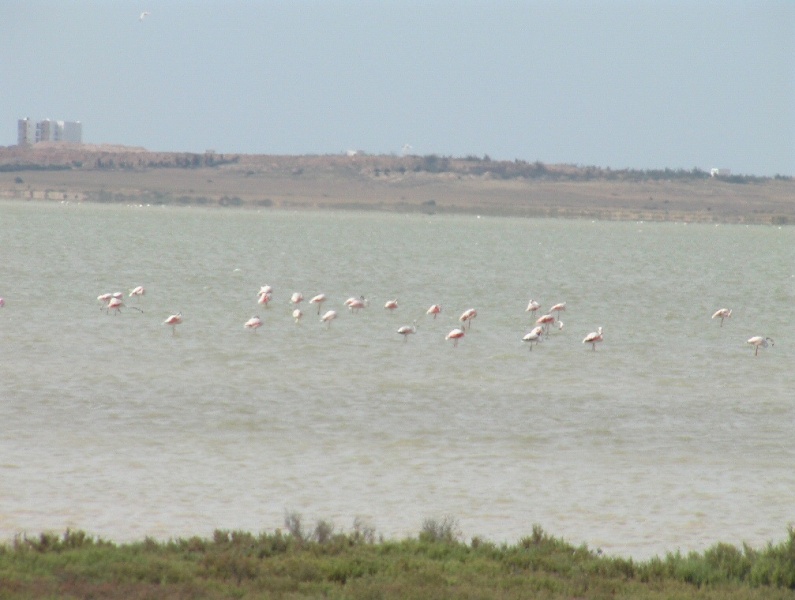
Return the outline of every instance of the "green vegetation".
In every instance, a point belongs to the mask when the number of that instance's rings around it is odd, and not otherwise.
[[[719,544],[702,553],[672,554],[642,562],[605,556],[584,546],[577,547],[549,535],[538,526],[516,545],[497,545],[477,538],[463,543],[454,518],[427,519],[418,538],[399,541],[376,540],[374,530],[357,519],[351,533],[338,533],[330,522],[320,520],[312,532],[305,531],[299,515],[290,512],[285,519],[285,532],[255,535],[245,532],[216,531],[211,540],[196,537],[159,543],[148,538],[142,542],[119,545],[91,537],[80,531],[16,538],[13,543],[0,547],[0,598],[103,598],[108,599],[165,598],[380,598],[421,599],[448,598],[542,598],[546,599],[603,598],[795,599],[795,530],[790,528],[787,541],[758,550]]]

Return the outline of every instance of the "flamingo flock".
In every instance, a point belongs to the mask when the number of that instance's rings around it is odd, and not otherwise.
[[[535,319],[534,326],[520,339],[532,350],[548,337],[552,326],[562,331],[564,325],[559,315],[567,309],[567,302],[553,304],[548,311]],[[445,340],[453,342],[453,347],[457,347],[459,343],[471,329],[473,321],[479,313],[476,308],[468,308],[458,318],[460,325],[446,333]],[[122,308],[126,306],[122,299],[124,295],[120,292],[101,293],[97,298],[101,309],[107,314],[120,315]],[[330,328],[332,322],[340,316],[336,310],[328,310],[320,316],[322,307],[328,300],[327,294],[319,293],[309,298],[308,303],[316,305],[320,323]],[[294,307],[291,314],[296,324],[300,323],[304,315],[299,305],[305,300],[302,292],[293,292],[288,302]],[[774,340],[767,336],[758,335],[749,338],[746,343],[754,347],[754,356],[759,356],[759,350],[774,346]],[[369,301],[362,295],[350,297],[342,303],[353,314],[369,307]],[[596,331],[590,332],[583,338],[582,343],[591,346],[592,351],[596,351],[597,344],[604,342],[604,329],[600,325]],[[258,304],[267,309],[273,298],[273,288],[269,285],[262,285],[256,295]],[[399,326],[396,331],[407,342],[409,336],[418,333],[418,322],[415,318],[412,324]],[[183,322],[182,313],[178,312],[167,317],[162,324],[172,327],[172,334],[176,335],[176,326]],[[720,320],[720,327],[724,326],[724,321],[732,317],[732,308],[720,308],[713,313],[711,318]],[[255,331],[263,326],[263,321],[257,314],[244,322],[244,328]],[[431,316],[435,320],[442,312],[442,304],[432,304],[425,312],[425,316]],[[391,314],[399,310],[398,298],[387,300],[383,307]],[[530,299],[525,310],[533,315],[540,311],[541,305],[536,299]],[[147,292],[143,286],[136,286],[129,291],[129,298],[139,298]],[[5,305],[5,300],[0,297],[0,309]],[[142,312],[139,308],[131,307]]]

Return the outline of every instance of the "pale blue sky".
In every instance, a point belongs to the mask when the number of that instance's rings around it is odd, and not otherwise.
[[[85,142],[123,144],[164,151],[288,154],[329,154],[354,149],[374,154],[399,154],[406,143],[415,154],[466,155],[619,168],[730,168],[734,174],[795,175],[795,1],[491,1],[260,1],[108,0],[86,1],[3,0],[0,4],[0,145],[15,145],[17,118],[80,120]]]

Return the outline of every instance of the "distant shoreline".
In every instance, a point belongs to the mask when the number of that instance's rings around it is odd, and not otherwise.
[[[764,224],[783,225],[795,223],[795,182],[792,178],[712,177],[700,171],[613,171],[563,165],[488,160],[472,157],[458,159],[442,157],[345,155],[313,156],[290,156],[164,153],[114,146],[40,144],[32,147],[0,147],[0,199],[23,200],[314,210],[338,209],[429,214],[480,214],[489,216]]]

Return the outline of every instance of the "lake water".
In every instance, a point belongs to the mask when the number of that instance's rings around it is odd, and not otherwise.
[[[761,546],[782,541],[795,517],[795,398],[793,306],[795,299],[795,227],[604,222],[342,212],[298,212],[3,202],[0,210],[0,364],[0,538],[75,528],[118,541],[211,535],[215,529],[242,529],[257,533],[283,527],[286,512],[300,513],[308,530],[321,518],[348,532],[358,516],[387,538],[417,536],[425,518],[455,517],[463,537],[515,543],[536,525],[569,542],[641,559],[671,551],[700,551],[718,542]],[[534,321],[524,309],[531,297],[546,308],[565,300],[564,327],[531,351],[520,340]],[[305,301],[303,322],[293,323],[289,298],[297,290],[308,298],[323,291],[340,317],[327,328]],[[470,330],[456,348],[444,338],[470,306],[479,310]],[[126,306],[117,317],[99,310],[98,294],[123,290]],[[354,315],[342,305],[347,296],[367,296],[370,306]],[[776,344],[755,354],[745,341],[753,335],[771,336]],[[605,341],[593,352],[581,339],[602,325]],[[269,309],[257,305],[257,291],[267,283],[275,288]],[[179,310],[185,319],[174,335],[162,320]],[[734,311],[722,328],[710,315],[724,305]],[[419,330],[405,342],[396,329],[416,319]],[[256,332],[242,326],[255,313],[265,322]],[[424,313],[433,302],[444,309],[435,321]],[[148,290],[139,300],[125,294],[139,284]],[[395,297],[400,305],[392,314],[382,306]]]

